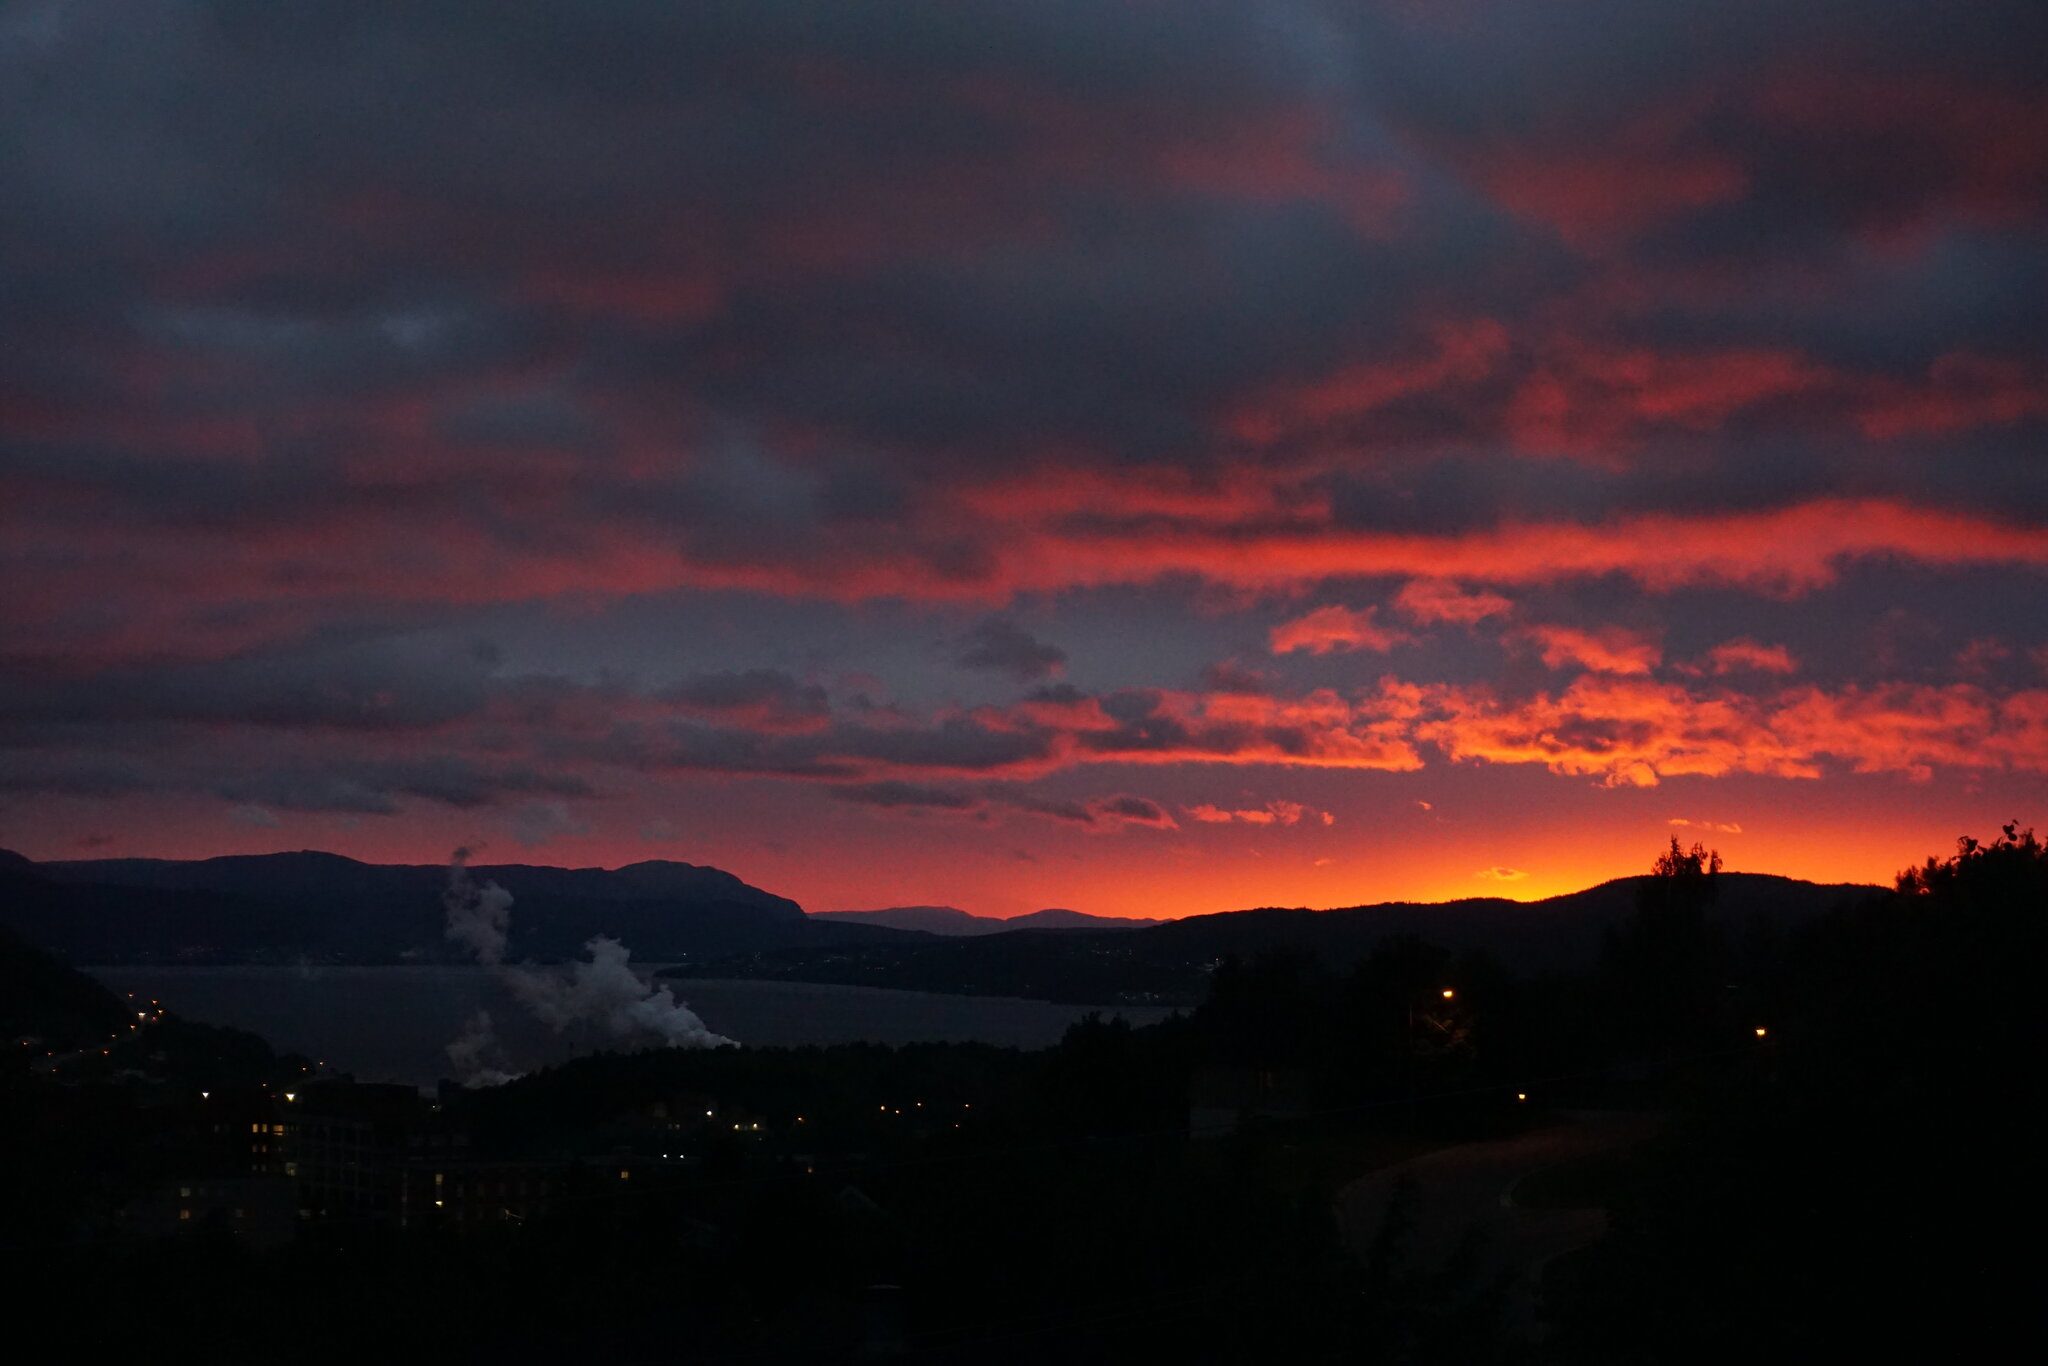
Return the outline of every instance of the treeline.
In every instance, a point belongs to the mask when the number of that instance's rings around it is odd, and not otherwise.
[[[2048,948],[2048,854],[2032,831],[2009,826],[1989,844],[1965,838],[1955,854],[1902,873],[1892,897],[1826,919],[1787,945],[1762,985],[1771,1034],[1742,1067],[1707,1073],[1680,1096],[1675,1122],[1615,1183],[1612,1234],[1558,1273],[1556,1360],[1572,1362],[1679,1362],[1957,1359],[1990,1351],[2014,1360],[2038,1355],[2047,1335],[2029,1242],[2041,1214],[2040,1143],[2048,1005],[2040,984]]]

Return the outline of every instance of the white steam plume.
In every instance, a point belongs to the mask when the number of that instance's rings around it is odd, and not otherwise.
[[[668,984],[654,990],[629,967],[630,951],[617,940],[600,934],[585,944],[590,960],[571,963],[565,973],[527,967],[503,969],[503,978],[518,999],[541,1021],[559,1033],[581,1023],[603,1027],[616,1037],[654,1036],[675,1047],[713,1047],[729,1045],[734,1041],[709,1031],[695,1013],[675,998]]]
[[[466,1022],[462,1033],[446,1046],[446,1052],[464,1086],[495,1086],[514,1079],[518,1074],[502,1067],[503,1052],[498,1043],[492,1018],[488,1011],[480,1009]]]
[[[468,947],[481,965],[495,967],[502,964],[506,950],[510,907],[513,901],[512,895],[494,881],[478,886],[468,871],[469,849],[459,847],[451,857],[449,883],[443,897],[446,920],[445,937]]]
[[[601,1028],[618,1038],[656,1038],[673,1047],[697,1048],[731,1046],[735,1041],[708,1031],[701,1019],[664,984],[656,990],[630,970],[630,949],[611,936],[598,935],[584,945],[590,959],[567,965],[563,971],[505,964],[512,895],[494,881],[478,886],[467,867],[468,849],[457,849],[451,860],[448,888],[443,898],[447,938],[468,947],[480,965],[494,968],[500,980],[537,1019],[559,1033],[581,1024]],[[502,1069],[484,1066],[485,1057],[497,1047],[489,1013],[480,1011],[448,1049],[451,1062],[478,1077],[510,1078]]]

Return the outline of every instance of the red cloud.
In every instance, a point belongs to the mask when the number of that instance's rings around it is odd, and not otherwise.
[[[1238,588],[1278,588],[1338,576],[1432,576],[1502,584],[1544,583],[1609,574],[1622,574],[1653,590],[1717,583],[1788,594],[1830,584],[1846,560],[1887,554],[1938,566],[1997,564],[2048,565],[2048,528],[1888,500],[1823,499],[1769,510],[1688,515],[1648,514],[1595,523],[1517,522],[1494,529],[1445,535],[1349,532],[1323,525],[1217,533],[1195,528],[1139,529],[1112,539],[1065,532],[1016,570],[1011,583],[1035,588],[1154,580],[1170,573],[1188,573]]]
[[[1549,225],[1574,244],[1593,245],[1622,237],[1694,211],[1739,199],[1751,185],[1748,172],[1733,155],[1710,150],[1682,153],[1660,146],[1628,149],[1560,149],[1546,152],[1523,147],[1481,158],[1473,169],[1484,188],[1511,211]]]
[[[2022,692],[1999,698],[1971,685],[1854,687],[1833,693],[1808,688],[1768,699],[1723,693],[1700,696],[1676,686],[1635,679],[1585,676],[1561,693],[1505,704],[1484,691],[1447,687],[1425,690],[1428,718],[1414,728],[1417,738],[1437,746],[1454,760],[1543,764],[1556,773],[1595,777],[1610,786],[1654,786],[1666,778],[1748,773],[1790,778],[1819,778],[1823,758],[1834,758],[1863,773],[1896,773],[1923,780],[1937,767],[2048,772],[2048,691]]]
[[[1451,623],[1470,625],[1495,615],[1502,615],[1512,610],[1513,603],[1503,596],[1482,591],[1467,591],[1452,583],[1431,579],[1416,579],[1403,586],[1395,600],[1395,607],[1412,620],[1424,624]]]
[[[1661,650],[1656,644],[1621,628],[1612,627],[1588,630],[1548,625],[1527,627],[1515,635],[1536,645],[1545,664],[1555,670],[1575,665],[1599,673],[1630,675],[1646,675],[1661,661]]]
[[[1554,342],[1541,366],[1519,387],[1506,412],[1507,429],[1517,445],[1527,451],[1612,460],[1632,449],[1645,431],[1660,426],[1709,432],[1743,409],[1773,399],[1834,384],[1832,373],[1789,351],[1753,349],[1682,353],[1608,347],[1574,340]]]
[[[1146,583],[1183,575],[1235,590],[1295,589],[1337,577],[1419,577],[1508,586],[1620,574],[1654,591],[1719,584],[1790,596],[1831,583],[1844,562],[1886,555],[1940,568],[1981,565],[2048,566],[2048,528],[1886,499],[1826,499],[1759,511],[1639,515],[1598,522],[1521,522],[1451,534],[1363,532],[1337,526],[1319,509],[1286,523],[1258,514],[1240,523],[1165,517],[1114,525],[1056,516],[927,524],[921,515],[883,533],[834,532],[784,542],[728,534],[682,539],[657,519],[635,517],[629,497],[609,523],[582,525],[545,503],[507,501],[479,519],[471,503],[435,492],[370,487],[252,524],[180,521],[120,526],[44,519],[36,480],[0,480],[0,535],[12,564],[35,564],[35,592],[13,595],[0,608],[17,656],[61,658],[78,668],[133,658],[191,657],[300,634],[367,601],[395,611],[428,604],[463,606],[527,601],[596,602],[679,589],[734,589],[843,602],[882,598],[999,603],[1018,593]],[[1332,607],[1288,625],[1280,643],[1295,649],[1386,648],[1398,635],[1365,614]]]
[[[1866,689],[1853,687],[1832,695],[1813,688],[1795,696],[1772,717],[1773,729],[1804,750],[1836,754],[1861,773],[1897,772],[1924,781],[1938,767],[1979,768],[1998,753],[2015,766],[2035,766],[2048,756],[2048,732],[2039,728],[2041,694],[2022,694],[2005,703],[1970,685],[1934,687],[1897,684]]]
[[[1369,606],[1356,611],[1332,604],[1274,628],[1270,634],[1270,646],[1275,655],[1305,650],[1318,655],[1361,650],[1384,652],[1408,639],[1403,633],[1376,625],[1374,620],[1377,609]]]
[[[1877,72],[1806,69],[1771,80],[1754,96],[1753,115],[1779,145],[1779,155],[1799,158],[1813,193],[1848,202],[1863,201],[1865,233],[1882,238],[1920,227],[1931,217],[1965,218],[1997,226],[2026,221],[2048,207],[2048,100],[2039,89],[2016,89],[2001,81],[1966,78],[1931,71]]]
[[[1334,815],[1328,811],[1316,812],[1302,803],[1274,799],[1259,807],[1228,809],[1206,804],[1187,808],[1187,813],[1196,821],[1209,824],[1241,823],[1257,826],[1295,826],[1308,816],[1314,816],[1325,826],[1334,824]]]
[[[1798,671],[1798,663],[1787,648],[1781,645],[1765,645],[1746,637],[1727,641],[1712,648],[1707,654],[1707,667],[1715,675],[1749,672],[1787,674]]]
[[[964,730],[967,717],[899,722],[894,741],[853,733],[779,738],[784,758],[797,753],[837,774],[906,778],[972,771],[985,778],[1026,779],[1067,768],[1103,763],[1264,765],[1409,771],[1424,767],[1423,746],[1433,747],[1452,761],[1542,765],[1560,774],[1595,778],[1608,786],[1654,786],[1669,778],[1747,773],[1788,778],[1817,778],[1828,758],[1862,772],[1923,776],[1938,766],[2048,772],[2048,689],[1998,696],[1972,685],[1802,689],[1766,697],[1727,691],[1700,693],[1638,675],[1588,673],[1557,693],[1506,701],[1487,688],[1414,684],[1390,678],[1351,696],[1324,689],[1293,698],[1163,692],[1112,694],[1063,713],[1067,727],[1005,731],[1005,724],[1025,724],[1027,703],[1014,714],[987,708]],[[1297,803],[1277,801],[1238,810],[1207,804],[1189,808],[1192,819],[1207,823],[1293,824],[1314,813]],[[949,754],[987,755],[986,737],[1006,734],[1031,741],[970,770]]]
[[[1369,413],[1399,399],[1436,390],[1450,384],[1469,384],[1487,377],[1508,353],[1508,332],[1499,322],[1484,318],[1473,322],[1440,325],[1431,330],[1431,351],[1423,356],[1355,363],[1310,382],[1283,386],[1242,406],[1226,423],[1238,435],[1254,442],[1269,442],[1302,425],[1312,426]]]
[[[1752,773],[1807,778],[1820,775],[1814,752],[1784,743],[1774,735],[1752,699],[1728,696],[1698,697],[1679,687],[1636,679],[1587,674],[1560,693],[1506,704],[1485,691],[1445,687],[1427,690],[1431,716],[1416,727],[1416,734],[1456,761],[1543,765],[1556,773],[1597,778],[1609,786],[1654,786],[1667,777]]]
[[[2048,414],[2048,367],[2036,362],[1951,352],[1934,361],[1924,382],[1916,384],[1894,383],[1874,385],[1857,418],[1865,435],[1881,440],[1912,436],[1942,435],[1989,426],[2007,426]]]

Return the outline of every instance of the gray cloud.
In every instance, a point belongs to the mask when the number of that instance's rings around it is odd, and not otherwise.
[[[962,667],[1003,672],[1028,681],[1060,673],[1067,662],[1067,654],[1060,648],[1039,640],[1009,618],[997,616],[984,619],[970,632],[956,661]]]

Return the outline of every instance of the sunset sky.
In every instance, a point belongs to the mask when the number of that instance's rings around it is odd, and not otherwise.
[[[929,902],[1004,916],[1048,905],[1139,916],[1461,895],[1543,896],[1643,868],[1670,834],[1718,845],[1732,868],[1868,881],[2010,819],[2048,820],[2048,6],[1884,0],[1385,0],[1384,4],[957,0],[924,4],[22,3],[0,11],[0,844],[39,859],[329,849],[367,859],[614,864],[661,857],[717,865],[817,910]]]

